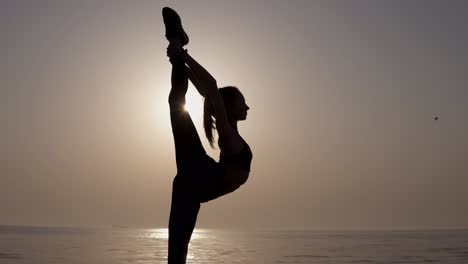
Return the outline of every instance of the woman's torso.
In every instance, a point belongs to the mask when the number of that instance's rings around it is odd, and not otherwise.
[[[225,183],[227,187],[231,187],[237,189],[238,187],[246,182],[250,173],[251,161],[253,156],[250,148],[248,144],[242,138],[243,145],[240,151],[236,153],[231,153],[227,154],[224,150],[220,154],[220,158],[219,162],[225,169]]]

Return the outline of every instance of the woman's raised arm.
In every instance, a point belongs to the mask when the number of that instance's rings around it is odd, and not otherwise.
[[[195,85],[197,89],[213,106],[216,123],[216,128],[219,136],[220,142],[229,142],[231,138],[235,135],[234,130],[230,124],[228,120],[224,102],[219,92],[216,79],[203,67],[192,57],[185,51],[182,56],[189,69],[189,77],[192,77],[196,81]]]

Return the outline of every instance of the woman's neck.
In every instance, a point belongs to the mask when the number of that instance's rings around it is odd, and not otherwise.
[[[238,128],[237,123],[239,121],[235,121],[231,119],[230,118],[230,122],[229,122],[236,132],[238,132]]]

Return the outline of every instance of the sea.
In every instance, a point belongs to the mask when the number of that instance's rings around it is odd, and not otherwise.
[[[468,230],[411,230],[389,231],[318,231],[296,230],[243,230],[196,229],[192,235],[187,263],[296,263],[427,263],[468,264]],[[46,264],[63,263],[72,264],[167,263],[167,229],[96,228],[41,227],[0,226],[0,264]]]

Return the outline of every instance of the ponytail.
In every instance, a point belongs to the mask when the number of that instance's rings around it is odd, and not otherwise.
[[[209,96],[208,98],[208,94],[204,99],[204,108],[203,121],[205,133],[211,147],[214,148],[214,139],[213,130],[216,129],[215,122],[214,114],[214,109],[211,102]],[[222,88],[219,88],[219,92],[224,102],[224,106],[228,106],[232,103],[236,96],[242,95],[237,87],[231,86],[227,86]]]
[[[210,98],[205,97],[204,100],[204,110],[203,121],[205,133],[211,147],[214,148],[214,138],[213,131],[215,128],[214,111],[212,105],[209,99]]]

